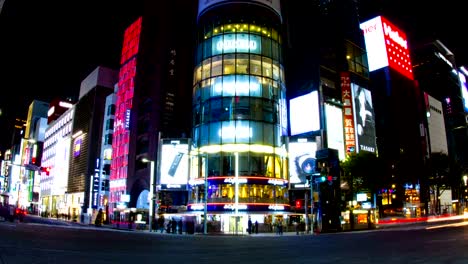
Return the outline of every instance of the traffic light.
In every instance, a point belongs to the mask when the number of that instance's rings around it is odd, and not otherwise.
[[[44,172],[48,177],[50,174],[50,169],[51,171],[50,167],[42,167],[40,168],[41,172]]]
[[[301,200],[296,200],[295,203],[296,209],[298,209],[302,208],[302,204]]]

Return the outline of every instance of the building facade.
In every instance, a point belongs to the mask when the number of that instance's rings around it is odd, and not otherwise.
[[[208,220],[218,224],[221,231],[234,232],[245,230],[249,219],[267,225],[284,221],[285,213],[289,211],[288,186],[288,163],[286,146],[287,128],[286,91],[283,61],[283,38],[281,13],[279,1],[218,1],[214,3],[199,1],[198,25],[193,86],[193,125],[191,153],[197,157],[192,159],[190,179],[193,183],[188,210],[195,212],[202,212],[204,207],[203,199],[207,199]]]

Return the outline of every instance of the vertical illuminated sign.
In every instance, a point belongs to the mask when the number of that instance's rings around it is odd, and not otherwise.
[[[383,17],[379,16],[360,24],[361,31],[363,30],[366,48],[368,57],[369,69],[370,72],[386,67],[390,67],[411,80],[414,80],[406,34],[396,27]]]
[[[356,146],[355,131],[354,122],[353,107],[353,103],[351,91],[351,86],[349,72],[341,72],[340,76],[342,93],[343,109],[343,123],[345,139],[345,147],[347,155],[356,152]]]
[[[128,153],[130,133],[129,127],[130,123],[130,115],[133,103],[134,83],[136,72],[137,61],[136,57],[138,53],[142,23],[142,18],[140,17],[125,30],[121,58],[121,65],[119,73],[118,89],[116,93],[116,106],[112,147],[112,158],[110,172],[110,194],[109,203],[116,203],[120,201],[120,195],[127,193],[126,187]]]

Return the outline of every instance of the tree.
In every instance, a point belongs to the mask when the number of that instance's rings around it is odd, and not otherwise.
[[[354,195],[354,192],[358,192],[363,191],[370,192],[371,194],[375,194],[380,186],[379,186],[382,181],[382,172],[384,167],[383,163],[379,157],[375,153],[367,152],[363,152],[358,153],[354,153],[350,155],[341,163],[341,167],[343,171],[343,175],[342,179],[345,187],[347,186],[350,191],[351,189],[351,195]]]
[[[355,201],[355,194],[361,192],[368,193],[373,198],[381,184],[384,170],[384,163],[375,153],[365,152],[361,152],[359,153],[352,153],[340,164],[342,171],[342,192],[345,198],[345,204],[349,206],[349,201]],[[354,228],[354,218],[352,214],[353,207],[350,207],[351,230]]]
[[[431,195],[431,208],[435,208],[435,213],[440,214],[441,212],[440,201],[439,197],[444,191],[450,189],[451,183],[449,175],[450,171],[450,164],[448,155],[444,153],[440,152],[431,153],[428,165],[429,167],[429,171],[428,182]]]

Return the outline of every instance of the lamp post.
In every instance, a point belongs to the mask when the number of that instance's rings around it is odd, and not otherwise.
[[[154,186],[154,161],[143,157],[142,162],[147,163],[149,162],[150,164],[150,186],[149,197],[150,199],[149,212],[148,216],[149,218],[148,222],[149,226],[149,232],[153,231],[152,230],[152,222],[154,205],[154,201],[156,198],[156,194]],[[153,195],[153,192],[155,192],[155,195]]]

